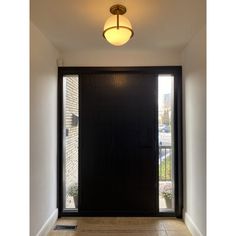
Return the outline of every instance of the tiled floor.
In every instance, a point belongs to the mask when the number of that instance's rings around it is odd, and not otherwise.
[[[53,230],[47,235],[50,236],[108,236],[191,236],[191,234],[183,222],[184,221],[174,218],[165,218],[143,217],[81,217],[77,218],[59,218],[56,224],[61,225],[77,225],[77,231],[71,231],[60,230],[62,231]]]

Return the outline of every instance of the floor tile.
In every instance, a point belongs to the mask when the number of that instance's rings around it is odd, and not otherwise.
[[[170,236],[191,236],[191,233],[187,230],[182,231],[184,230],[174,230],[172,231],[167,231],[167,235]]]
[[[77,225],[77,231],[66,231],[64,230],[60,231],[52,230],[47,236],[109,236],[191,236],[187,228],[182,220],[171,218],[144,217],[85,217],[69,218],[66,217],[58,219],[56,224],[65,225]]]
[[[183,221],[178,219],[179,220],[175,219],[177,220],[174,219],[172,220],[167,219],[169,220],[164,220],[160,222],[165,226],[163,227],[167,230],[186,230],[186,226]]]

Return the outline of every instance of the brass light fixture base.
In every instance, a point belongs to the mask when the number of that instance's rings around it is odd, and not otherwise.
[[[110,12],[114,15],[118,15],[116,14],[122,15],[126,13],[126,7],[122,5],[118,4],[115,5],[114,5],[110,8]]]

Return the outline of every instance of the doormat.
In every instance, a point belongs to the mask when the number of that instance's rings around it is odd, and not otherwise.
[[[75,225],[56,225],[54,228],[54,230],[71,230],[75,231],[77,228],[77,226]]]

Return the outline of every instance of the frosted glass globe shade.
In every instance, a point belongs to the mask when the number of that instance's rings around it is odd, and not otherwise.
[[[109,17],[105,23],[104,27],[104,31],[103,34],[107,41],[113,45],[118,46],[119,46],[123,45],[129,41],[129,40],[133,35],[132,27],[130,22],[127,18],[122,15],[119,15],[119,27],[117,27],[117,17],[118,16],[114,15],[110,17]]]

